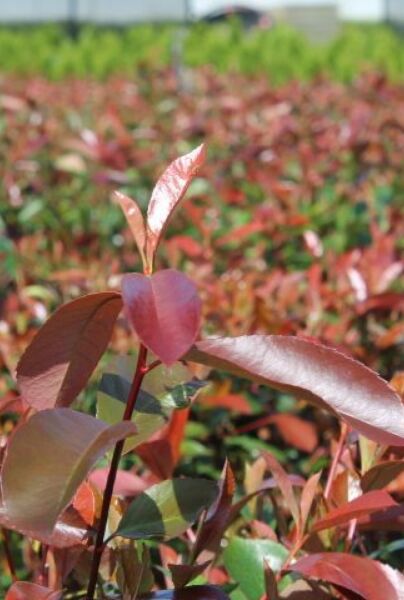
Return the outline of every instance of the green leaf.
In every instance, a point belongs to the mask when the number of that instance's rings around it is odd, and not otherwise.
[[[240,585],[240,589],[248,600],[259,600],[265,594],[264,571],[264,560],[266,560],[273,571],[279,571],[288,556],[288,551],[284,546],[271,540],[251,539],[246,539],[239,537],[233,537],[223,554],[223,558],[225,566],[232,578]]]
[[[208,507],[215,499],[218,491],[216,483],[209,480],[185,478],[168,480],[153,486],[138,496],[131,504],[122,519],[117,530],[114,535],[135,539],[169,539],[181,535],[199,516],[203,509]]]
[[[166,424],[173,410],[184,408],[189,405],[190,399],[204,383],[197,381],[187,381],[191,375],[187,368],[180,364],[170,368],[159,366],[148,374],[138,397],[132,419],[137,426],[138,434],[125,441],[124,453],[129,451],[146,441],[157,431]],[[102,376],[97,397],[97,417],[111,425],[117,423],[122,419],[130,389],[133,375],[133,366],[134,360],[129,357],[118,357],[110,367],[110,371]]]

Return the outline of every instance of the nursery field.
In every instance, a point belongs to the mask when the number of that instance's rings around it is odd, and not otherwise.
[[[203,342],[189,354],[191,374],[207,384],[184,383],[181,363],[164,371],[174,389],[161,395],[167,413],[158,432],[148,412],[143,426],[154,435],[123,456],[107,531],[113,531],[130,500],[173,477],[221,479],[219,497],[207,516],[194,506],[176,515],[176,527],[168,525],[175,507],[156,504],[164,534],[156,532],[149,505],[136,506],[144,536],[129,522],[125,545],[113,540],[104,552],[97,598],[136,598],[153,590],[176,587],[179,591],[155,598],[253,600],[358,598],[399,600],[403,565],[403,434],[384,423],[386,410],[399,422],[404,382],[402,355],[404,295],[403,277],[404,223],[403,215],[404,89],[397,70],[389,75],[374,70],[338,78],[310,72],[311,82],[280,77],[272,87],[264,68],[253,74],[225,62],[222,69],[204,64],[193,70],[138,65],[136,73],[79,79],[77,75],[55,82],[41,75],[2,74],[0,81],[0,436],[4,476],[3,495],[11,494],[10,464],[24,463],[16,434],[6,454],[7,441],[21,418],[20,433],[51,407],[20,364],[20,391],[15,380],[16,364],[40,327],[58,306],[87,294],[119,292],[123,273],[142,272],[142,258],[117,199],[111,197],[115,189],[136,200],[145,215],[154,185],[171,161],[204,143],[206,157],[198,156],[198,171],[165,230],[155,261],[156,275],[176,269],[194,283],[203,306],[199,340],[214,336],[275,336],[271,338],[244,338],[242,364],[230,369],[228,354],[212,363]],[[64,593],[63,598],[84,598],[94,533],[101,516],[101,493],[105,486],[110,456],[91,465],[90,483],[78,482],[51,537],[41,521],[15,525],[0,504],[0,524],[6,525],[0,583],[5,591],[11,583],[10,563],[19,577]],[[121,416],[112,416],[119,392],[110,384],[124,372],[115,355],[130,355],[133,369],[139,340],[150,348],[164,364],[166,347],[150,342],[142,324],[120,312],[109,345],[86,387],[78,385],[74,409],[99,416],[112,426]],[[44,493],[22,465],[20,477],[34,488],[30,501],[39,515]],[[62,455],[46,451],[50,470],[68,472],[68,441]],[[179,303],[188,284],[170,274],[169,287]],[[283,345],[282,336],[293,336],[305,359]],[[259,374],[260,346],[264,339],[275,345],[261,354],[266,375]],[[39,350],[52,352],[53,338],[47,337]],[[210,487],[199,490],[207,508]],[[22,589],[8,600],[32,597]],[[315,362],[318,348],[324,348],[324,363]],[[380,374],[389,387],[356,360]],[[71,334],[61,328],[59,345]],[[128,559],[137,568],[128,576]],[[27,403],[26,389],[36,398]]]

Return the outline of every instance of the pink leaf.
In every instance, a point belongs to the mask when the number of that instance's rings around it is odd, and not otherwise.
[[[345,588],[361,596],[366,600],[379,600],[383,598],[390,600],[403,600],[404,576],[390,567],[377,561],[366,558],[343,553],[330,552],[310,555],[299,560],[288,569],[297,572],[305,576],[323,580],[335,585]]]
[[[145,266],[146,230],[144,220],[140,209],[136,202],[121,192],[115,191],[113,195],[113,200],[118,204],[119,204],[125,216],[140,253]]]
[[[365,366],[333,349],[297,338],[286,336],[273,336],[253,335],[233,338],[217,338],[198,342],[184,358],[196,362],[227,371],[299,396],[320,406],[332,410],[359,432],[381,444],[404,446],[404,407],[398,394],[374,372]]]
[[[183,274],[173,269],[167,269],[150,276],[135,273],[125,275],[122,282],[122,290],[124,303],[127,315],[134,330],[145,346],[149,348],[163,363],[170,365],[180,358],[190,347],[194,342],[199,330],[201,310],[201,304],[195,284]]]
[[[2,487],[4,504],[8,517],[13,524],[13,528],[21,531],[27,529],[40,533],[51,533],[61,512],[70,504],[77,489],[97,460],[120,440],[136,433],[135,424],[128,422],[121,422],[110,427],[105,423],[89,415],[65,408],[60,408],[38,412],[12,434],[2,469]]]
[[[287,474],[283,468],[275,458],[274,456],[267,452],[263,452],[263,456],[266,462],[268,468],[271,472],[284,498],[286,504],[291,513],[296,524],[299,528],[301,518],[300,517],[300,510],[294,493],[292,484]]]
[[[31,583],[19,581],[13,584],[7,593],[5,600],[62,600],[62,591],[56,591]]]
[[[24,353],[17,367],[17,378],[22,394],[23,400],[37,410],[43,410],[48,408],[69,406],[83,388],[105,350],[110,338],[115,321],[122,307],[121,295],[115,292],[103,292],[83,296],[60,307],[49,319],[36,335]]]
[[[185,194],[189,185],[204,161],[205,155],[205,150],[202,144],[191,152],[178,158],[169,165],[158,181],[153,191],[147,213],[147,229],[146,256],[150,269],[153,263],[154,256],[167,223],[172,213]]]

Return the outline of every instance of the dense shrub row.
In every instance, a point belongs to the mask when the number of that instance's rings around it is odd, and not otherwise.
[[[113,73],[133,75],[134,71],[147,67],[161,67],[178,61],[183,49],[183,60],[186,65],[194,67],[209,64],[222,71],[233,69],[242,73],[266,73],[273,83],[279,84],[292,78],[307,79],[324,72],[339,81],[349,81],[365,68],[380,69],[393,79],[401,80],[404,72],[404,43],[402,37],[386,26],[345,26],[337,38],[325,45],[312,44],[302,35],[284,25],[278,25],[270,30],[257,30],[246,33],[236,22],[229,26],[209,26],[205,24],[195,24],[186,32],[177,26],[169,25],[129,27],[117,30],[97,28],[86,26],[81,29],[77,39],[69,38],[62,26],[46,26],[30,28],[0,29],[0,71],[24,74],[42,74],[54,80],[69,76],[91,76],[102,79]]]

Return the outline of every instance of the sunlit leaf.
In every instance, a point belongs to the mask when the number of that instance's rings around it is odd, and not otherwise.
[[[366,558],[343,553],[330,552],[315,554],[300,559],[288,569],[297,572],[307,577],[323,580],[350,590],[366,600],[377,600],[384,598],[391,600],[402,600],[402,591],[404,587],[404,576],[390,567],[379,562]]]
[[[135,273],[124,275],[122,282],[122,292],[125,309],[130,323],[135,332],[146,347],[150,349],[163,363],[170,365],[180,358],[190,347],[195,340],[199,330],[201,311],[201,303],[195,286],[191,280],[183,274],[173,269],[167,269],[150,276]]]
[[[94,417],[65,408],[60,408],[38,412],[16,430],[9,444],[2,471],[3,500],[8,516],[17,528],[48,532],[52,531],[59,515],[71,501],[77,489],[97,460],[120,440],[136,432],[135,424],[123,422],[111,427]]]
[[[288,555],[287,549],[282,545],[271,540],[249,539],[233,536],[230,541],[223,554],[223,558],[225,566],[232,578],[239,583],[241,590],[249,600],[260,600],[265,593],[264,562],[268,563],[271,569],[276,572],[280,570]]]
[[[227,371],[302,397],[336,413],[350,425],[364,435],[382,444],[404,445],[404,408],[399,397],[390,386],[375,373],[360,363],[331,348],[290,336],[273,336],[254,335],[232,338],[217,338],[197,342],[194,347],[184,358]]]
[[[64,305],[55,312],[40,330],[21,358],[17,368],[17,380],[25,401],[37,410],[70,405],[84,387],[97,364],[109,341],[115,321],[122,307],[121,295],[114,292],[103,292],[83,296]]]
[[[153,264],[154,256],[165,228],[172,213],[185,194],[193,178],[203,163],[205,156],[205,150],[203,144],[189,153],[174,160],[164,172],[158,181],[153,191],[149,204],[147,214],[147,247],[146,254],[148,263],[151,269]]]
[[[33,583],[18,581],[12,585],[6,595],[5,600],[62,600],[62,591],[55,591]]]
[[[115,534],[133,539],[167,539],[181,535],[198,517],[203,509],[209,506],[215,499],[217,492],[217,484],[208,480],[187,478],[168,480],[153,486],[139,496],[133,501],[124,515]]]

